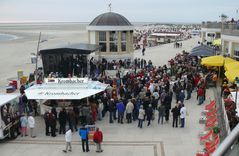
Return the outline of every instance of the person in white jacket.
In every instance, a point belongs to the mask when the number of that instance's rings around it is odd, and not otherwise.
[[[35,120],[33,116],[32,117],[32,113],[30,113],[28,117],[28,125],[30,129],[30,134],[32,138],[35,138],[37,136],[33,135],[33,134],[35,126]]]
[[[145,114],[145,110],[143,109],[143,105],[141,105],[139,110],[138,121],[139,119],[138,126],[140,128],[142,128],[144,118]]]
[[[68,151],[68,147],[70,152],[72,151],[71,141],[72,143],[72,132],[70,128],[69,128],[65,134],[66,148],[66,149],[62,151],[66,153]]]

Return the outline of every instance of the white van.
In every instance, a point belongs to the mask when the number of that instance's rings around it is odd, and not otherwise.
[[[19,120],[20,116],[18,112],[18,108],[20,94],[0,94],[0,139],[3,139],[7,137],[10,138],[15,138],[18,136],[19,132],[20,123]]]

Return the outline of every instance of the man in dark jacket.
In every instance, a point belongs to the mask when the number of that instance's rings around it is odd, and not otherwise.
[[[65,129],[66,131],[65,126],[66,128],[67,114],[65,108],[64,108],[60,111],[59,116],[59,121],[60,127],[59,134],[63,133],[64,135],[65,133]]]
[[[149,106],[146,112],[146,114],[148,122],[147,126],[148,126],[152,123],[151,122],[153,115],[153,111],[152,106],[150,103]]]
[[[180,110],[177,105],[171,111],[173,113],[173,124],[172,125],[173,128],[174,128],[174,124],[176,126],[176,128],[178,127],[178,118],[180,114]],[[176,124],[176,125],[175,124]]]
[[[109,112],[109,123],[113,123],[113,116],[115,109],[114,99],[111,99],[109,102],[109,108],[108,106]]]

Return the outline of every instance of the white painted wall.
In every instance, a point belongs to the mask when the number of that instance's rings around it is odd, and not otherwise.
[[[95,31],[90,31],[90,44],[96,44],[96,42],[95,35],[96,35]]]

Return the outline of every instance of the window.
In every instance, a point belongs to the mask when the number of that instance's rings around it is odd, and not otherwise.
[[[110,34],[110,52],[117,52],[118,50],[118,32],[114,31],[111,31]]]
[[[102,52],[106,52],[106,43],[100,42],[99,44],[101,48],[100,51]]]
[[[121,34],[121,51],[126,51],[126,31],[123,31]]]
[[[99,44],[101,47],[100,51],[102,52],[106,52],[106,32],[100,31],[99,34]]]
[[[234,50],[234,55],[238,57],[239,57],[239,50]]]
[[[99,41],[104,41],[105,43],[106,39],[106,32],[99,32]]]

